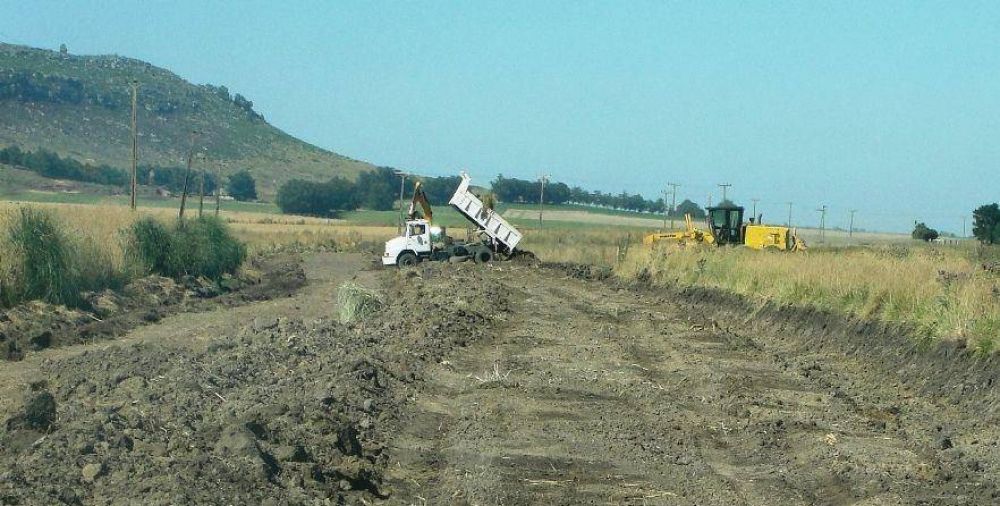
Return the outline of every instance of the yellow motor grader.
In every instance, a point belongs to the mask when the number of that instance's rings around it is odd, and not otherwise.
[[[783,251],[804,251],[806,247],[805,241],[798,237],[793,229],[783,226],[765,225],[760,222],[760,217],[755,221],[753,217],[747,222],[743,222],[744,208],[736,206],[727,207],[707,207],[707,231],[696,228],[690,214],[685,215],[685,230],[674,232],[659,232],[646,235],[643,240],[644,245],[651,246],[660,242],[674,243],[682,246],[696,244],[741,245],[758,250],[773,249]]]

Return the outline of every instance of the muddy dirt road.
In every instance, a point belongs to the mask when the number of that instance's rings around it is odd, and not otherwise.
[[[835,325],[797,313],[750,314],[744,309],[720,310],[726,299],[620,288],[608,282],[576,279],[563,270],[524,265],[423,264],[410,271],[369,271],[362,256],[307,255],[304,264],[308,284],[290,297],[165,318],[117,340],[45,350],[1,366],[0,504],[627,504],[770,505],[996,504],[1000,452],[993,363],[969,364],[970,373],[937,374],[933,361],[873,332],[843,339]],[[336,322],[336,285],[351,279],[381,291],[391,304],[377,317],[351,326]]]

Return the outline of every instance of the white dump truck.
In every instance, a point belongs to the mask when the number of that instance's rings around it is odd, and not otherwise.
[[[432,210],[418,182],[415,188],[403,234],[386,242],[382,261],[383,265],[411,266],[421,261],[442,261],[473,260],[480,264],[509,258],[517,254],[517,247],[523,235],[499,214],[485,206],[481,200],[468,189],[471,179],[464,171],[461,175],[462,181],[449,201],[450,205],[477,227],[476,240],[459,242],[447,236],[445,229],[432,226]],[[416,208],[418,204],[424,208],[424,218],[417,218]]]

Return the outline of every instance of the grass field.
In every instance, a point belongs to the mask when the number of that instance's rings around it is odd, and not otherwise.
[[[590,215],[590,221],[545,222],[540,229],[535,219],[511,218],[526,235],[521,248],[531,251],[544,261],[572,262],[607,266],[625,281],[641,277],[669,287],[701,286],[718,288],[764,301],[812,306],[873,319],[910,324],[926,337],[967,339],[984,352],[993,350],[1000,328],[1000,281],[997,274],[981,267],[1000,260],[997,248],[978,248],[970,241],[957,246],[919,244],[897,234],[858,233],[849,243],[844,233],[827,231],[827,246],[813,246],[804,254],[761,253],[743,249],[691,248],[645,248],[640,245],[645,228],[606,224]],[[221,215],[238,237],[247,242],[251,252],[319,248],[343,251],[365,251],[377,256],[384,241],[396,235],[397,212],[362,211],[347,213],[335,220],[276,214],[272,205],[226,202]],[[47,210],[70,230],[82,252],[113,269],[124,269],[125,247],[121,231],[141,216],[153,216],[168,224],[176,218],[175,200],[143,201],[137,213],[131,213],[118,197],[87,203],[45,202],[9,202],[0,204],[0,249],[5,250],[9,218],[23,205]],[[466,221],[453,209],[439,207],[434,223],[454,228],[448,234],[463,238]],[[0,256],[0,281],[12,267]],[[196,215],[197,205],[194,201],[190,216]]]

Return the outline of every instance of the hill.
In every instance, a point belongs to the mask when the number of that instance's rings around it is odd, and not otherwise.
[[[321,180],[337,174],[352,178],[374,166],[305,143],[270,125],[253,107],[252,102],[222,86],[192,84],[169,71],[139,60],[116,56],[85,56],[0,43],[0,147],[15,145],[31,150],[42,148],[86,162],[128,168],[131,163],[131,81],[139,81],[138,112],[140,165],[179,166],[185,163],[192,129],[200,132],[195,143],[213,170],[222,160],[226,174],[244,168],[251,170],[265,196],[273,194],[277,186],[291,178]]]

